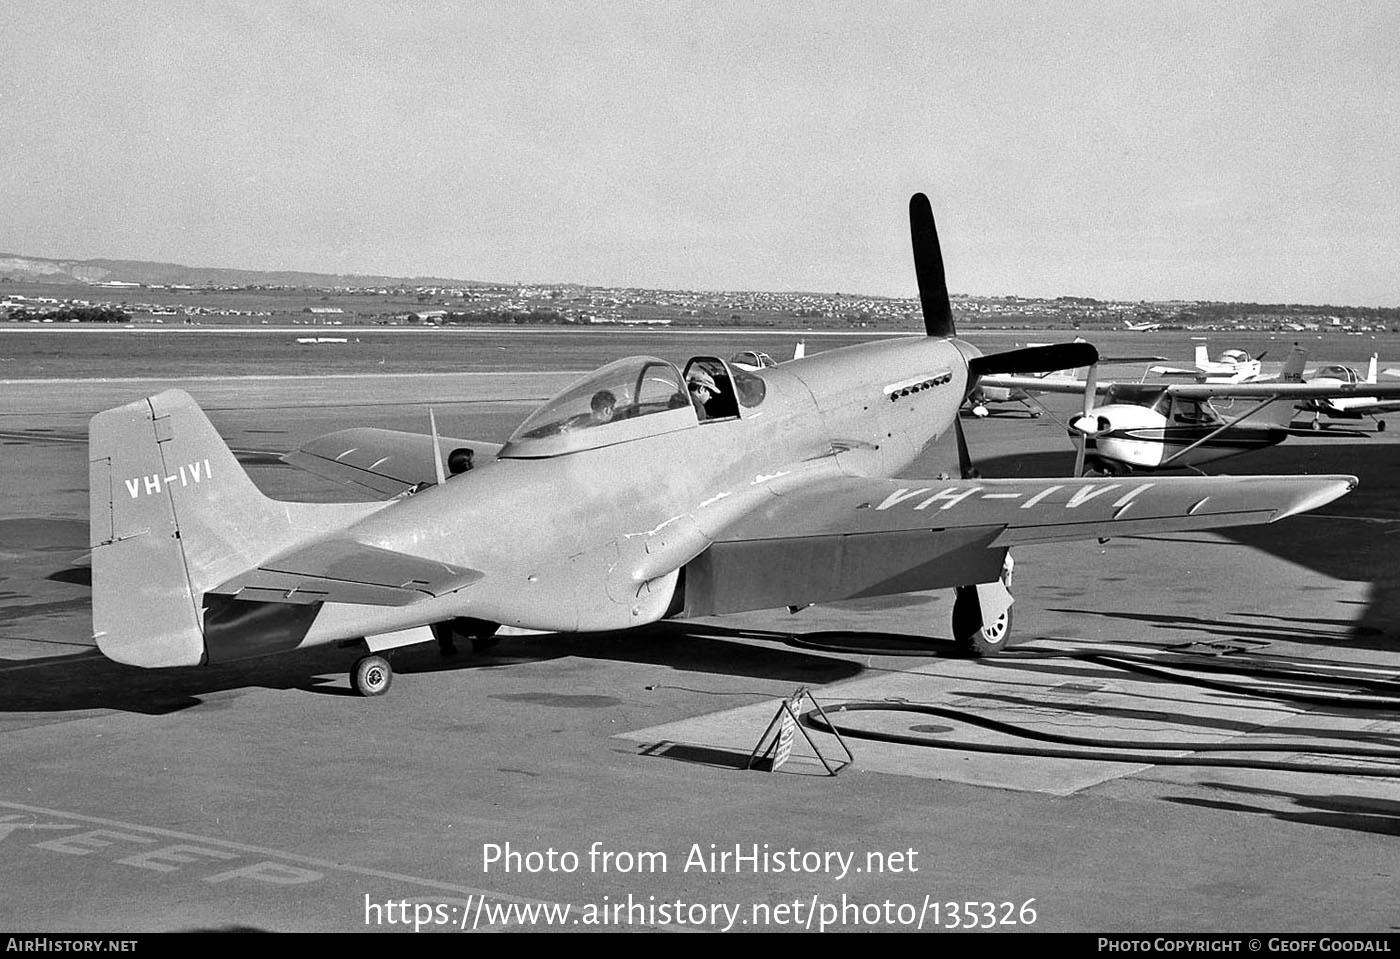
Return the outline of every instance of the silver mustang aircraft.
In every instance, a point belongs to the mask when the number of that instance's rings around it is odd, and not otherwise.
[[[544,631],[605,631],[679,618],[953,587],[952,637],[972,653],[995,653],[1007,644],[1011,622],[1010,549],[1016,545],[1272,522],[1329,502],[1356,486],[1352,476],[979,479],[968,463],[956,413],[981,375],[1031,373],[1090,365],[1098,356],[1090,344],[1060,344],[986,356],[956,336],[933,218],[926,196],[911,199],[909,216],[927,336],[860,344],[749,372],[713,356],[696,356],[682,368],[645,355],[616,361],[579,380],[529,415],[502,447],[380,430],[350,430],[314,441],[289,459],[393,497],[352,504],[306,504],[270,500],[255,487],[190,396],[173,390],[95,416],[90,431],[94,635],[102,652],[118,662],[151,668],[215,663],[320,644],[358,642],[368,648],[351,673],[353,688],[367,696],[384,692],[392,676],[383,652],[452,631],[478,637],[501,625]],[[894,479],[949,428],[958,431],[963,479]]]

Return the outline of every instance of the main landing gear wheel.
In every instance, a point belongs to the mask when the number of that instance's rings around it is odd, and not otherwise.
[[[955,597],[952,615],[952,629],[954,641],[957,648],[973,656],[984,657],[997,655],[1008,648],[1013,620],[1012,608],[1008,608],[989,623],[984,623],[975,585],[955,588]]]
[[[382,695],[389,689],[392,679],[392,669],[387,659],[378,655],[371,655],[358,660],[352,669],[350,676],[352,688],[360,695],[368,697]]]
[[[1384,432],[1386,429],[1386,424],[1384,420],[1378,420],[1376,424],[1376,432]]]

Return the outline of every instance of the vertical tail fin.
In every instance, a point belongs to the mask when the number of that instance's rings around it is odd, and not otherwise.
[[[90,423],[89,439],[94,638],[105,655],[119,662],[142,666],[194,665],[204,661],[202,593],[289,544],[294,535],[285,505],[267,498],[257,489],[192,398],[184,392],[173,390],[96,415]]]
[[[1194,362],[1197,367],[1206,367],[1209,363],[1208,348],[1206,344],[1198,343],[1195,348],[1195,357]]]
[[[1368,369],[1367,376],[1364,382],[1368,384],[1375,384],[1377,380],[1378,353],[1373,353],[1370,359]]]
[[[1307,352],[1303,347],[1295,346],[1290,353],[1282,369],[1279,379],[1281,383],[1302,383],[1306,364]]]
[[[1286,429],[1290,426],[1296,412],[1294,400],[1277,399],[1252,414],[1244,418],[1248,423],[1258,425],[1269,425]],[[1295,345],[1291,351],[1277,379],[1278,384],[1295,384],[1303,382],[1303,374],[1306,366],[1307,352],[1303,347]]]

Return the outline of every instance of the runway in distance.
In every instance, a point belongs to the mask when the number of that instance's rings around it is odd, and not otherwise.
[[[210,664],[328,643],[364,644],[350,682],[363,695],[383,694],[393,675],[383,652],[452,633],[483,638],[502,625],[541,631],[611,631],[660,621],[952,587],[952,638],[974,655],[1000,652],[1012,634],[1011,549],[1019,545],[1268,523],[1321,506],[1355,488],[1353,475],[981,479],[968,453],[957,411],[980,378],[1091,366],[1099,355],[1090,343],[1065,343],[986,355],[957,336],[929,199],[916,193],[908,208],[925,335],[857,344],[750,372],[703,354],[679,366],[647,355],[619,359],[581,378],[531,413],[501,446],[384,430],[345,430],[310,442],[288,460],[376,493],[375,501],[323,504],[275,501],[258,491],[190,395],[173,390],[100,413],[90,423],[90,505],[94,637],[104,655],[142,668]],[[929,444],[952,429],[958,442],[961,478],[896,479]],[[469,446],[477,451],[473,466],[449,477],[446,454]]]
[[[1374,403],[1400,405],[1400,383],[1379,385],[1357,379],[1317,378],[1304,382],[1307,351],[1295,346],[1277,379],[1232,383],[1097,382],[1091,372],[1085,380],[1040,380],[1030,377],[989,377],[994,385],[1036,392],[1084,395],[1083,411],[1065,424],[1077,448],[1075,475],[1090,469],[1105,473],[1195,468],[1210,462],[1275,445],[1291,436],[1312,432],[1291,427],[1296,406]],[[1098,393],[1103,393],[1103,403],[1092,403]],[[1336,436],[1359,434],[1334,432]]]

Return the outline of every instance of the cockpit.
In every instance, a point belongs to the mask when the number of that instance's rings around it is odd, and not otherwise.
[[[655,357],[639,356],[614,361],[577,381],[539,407],[513,432],[499,453],[498,458],[539,458],[596,448],[693,427],[698,424],[741,417],[741,410],[759,405],[767,388],[761,378],[742,370],[733,370],[716,357],[696,357],[688,362],[684,378],[674,364]],[[701,402],[691,390],[697,380],[705,380],[711,389],[708,402]]]
[[[1171,406],[1171,396],[1165,388],[1155,385],[1124,383],[1114,383],[1105,393],[1105,404],[1124,404],[1140,406],[1159,412],[1165,416],[1169,413]]]
[[[1207,400],[1173,394],[1170,390],[1152,384],[1112,384],[1106,393],[1106,404],[1130,404],[1150,409],[1162,416],[1168,423],[1178,425],[1204,425],[1219,422],[1219,416]]]
[[[1344,383],[1356,383],[1360,381],[1360,377],[1354,369],[1337,365],[1328,365],[1320,368],[1313,373],[1310,379],[1315,380],[1334,380]]]

